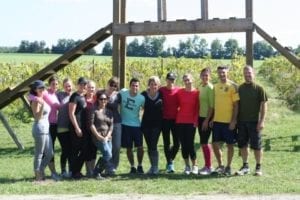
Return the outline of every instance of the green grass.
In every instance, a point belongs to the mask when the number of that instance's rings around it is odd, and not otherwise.
[[[264,133],[264,144],[265,148],[263,168],[264,176],[260,177],[249,175],[241,177],[193,176],[186,176],[182,174],[183,164],[180,152],[175,160],[177,171],[175,174],[166,174],[164,170],[165,166],[165,162],[162,151],[162,143],[160,139],[160,163],[161,175],[154,177],[150,177],[145,175],[137,176],[129,176],[127,173],[129,168],[124,149],[121,153],[121,165],[117,176],[113,178],[101,182],[92,179],[79,181],[75,181],[67,180],[59,182],[54,182],[50,181],[44,185],[37,185],[33,183],[33,173],[32,169],[33,153],[33,147],[31,133],[31,124],[22,124],[18,122],[11,123],[25,147],[25,151],[18,151],[15,145],[1,125],[0,130],[0,144],[1,148],[0,153],[0,194],[73,194],[82,193],[87,194],[110,193],[128,193],[151,194],[217,194],[221,193],[236,194],[268,194],[291,193],[300,193],[299,163],[300,143],[300,115],[292,112],[285,108],[281,103],[271,97],[269,107],[269,112],[266,127]],[[237,170],[241,164],[241,159],[238,155],[238,150],[235,148],[235,153],[233,166],[233,170]],[[197,151],[199,167],[203,165],[203,160],[202,153]],[[56,144],[56,163],[58,167],[58,156],[60,152],[59,146]],[[144,163],[145,170],[149,167],[149,161],[145,154]],[[254,165],[253,154],[251,152],[250,161],[250,166],[253,171]],[[197,147],[199,147],[198,136],[196,140]]]

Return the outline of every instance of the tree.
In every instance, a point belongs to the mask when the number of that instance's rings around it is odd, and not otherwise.
[[[76,42],[72,39],[59,39],[57,45],[52,46],[52,53],[62,54],[75,47],[76,46]]]
[[[203,58],[208,55],[208,45],[205,39],[202,38],[202,40],[198,35],[194,35],[194,37],[192,41],[195,54],[196,58],[197,57]]]
[[[134,40],[127,45],[127,56],[140,56],[140,50],[139,52],[140,47],[139,42],[137,38],[134,39]]]
[[[270,45],[264,41],[258,41],[254,43],[253,47],[253,51],[254,59],[259,59],[259,60],[261,59],[268,58],[274,55],[274,51],[272,47],[270,46],[272,45]]]
[[[236,54],[237,56],[238,50],[238,41],[235,39],[230,39],[226,41],[224,47],[225,48],[224,53],[224,58],[229,59],[233,58]]]
[[[26,40],[22,40],[20,45],[19,46],[18,52],[25,53],[43,53],[45,52],[45,48],[46,44],[45,41],[38,41],[30,42]]]
[[[214,59],[219,59],[223,58],[223,47],[221,41],[218,39],[216,39],[212,41],[211,46],[211,57]]]
[[[294,49],[295,54],[298,55],[300,54],[300,45],[298,45],[296,49]]]
[[[106,42],[104,45],[103,49],[102,50],[102,55],[109,56],[113,55],[112,54],[112,46],[110,42]]]

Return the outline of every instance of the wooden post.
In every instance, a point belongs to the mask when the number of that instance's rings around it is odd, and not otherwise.
[[[126,77],[126,72],[125,74],[126,68],[126,36],[121,36],[120,39],[120,78],[120,86],[121,88],[125,87]],[[121,23],[126,23],[126,0],[122,0],[121,9],[121,20],[120,18]]]
[[[201,19],[206,20],[208,20],[208,0],[201,0]]]
[[[24,146],[22,144],[19,140],[16,134],[10,126],[7,120],[1,111],[0,112],[0,119],[6,129],[10,135],[12,139],[13,139],[19,150],[24,150]]]
[[[252,66],[253,66],[253,30],[250,30],[246,31],[246,64]],[[246,18],[251,20],[253,23],[253,1],[251,0],[246,0],[245,4],[246,6]]]
[[[157,17],[158,21],[166,21],[167,17],[166,10],[166,0],[157,0]]]
[[[163,19],[162,20],[166,21],[167,19],[167,11],[166,4],[166,0],[162,0],[162,11],[163,11],[162,15]]]
[[[120,76],[120,41],[119,36],[114,34],[113,37],[113,55],[112,53],[113,59],[113,67],[112,72],[113,76],[121,77]],[[119,24],[120,22],[120,12],[121,0],[113,0],[113,23],[115,24]]]

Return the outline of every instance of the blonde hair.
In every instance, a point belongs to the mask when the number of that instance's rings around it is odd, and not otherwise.
[[[158,76],[151,76],[148,80],[148,87],[151,83],[152,82],[153,82],[157,84],[157,85],[161,85],[161,84],[160,80]]]

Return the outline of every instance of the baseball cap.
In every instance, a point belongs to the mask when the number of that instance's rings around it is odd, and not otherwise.
[[[37,80],[33,82],[31,86],[31,88],[35,90],[36,89],[45,88],[45,85],[43,81],[41,80]]]
[[[77,82],[77,84],[87,84],[88,82],[88,80],[86,78],[82,77],[80,77]]]
[[[175,73],[171,72],[169,72],[166,77],[166,79],[173,80],[177,79],[176,78],[176,77]]]

